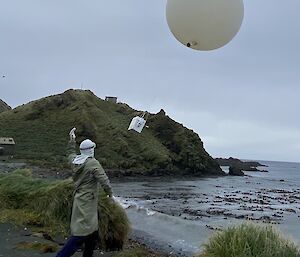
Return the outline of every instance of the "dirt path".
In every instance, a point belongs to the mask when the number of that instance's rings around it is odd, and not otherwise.
[[[47,241],[40,238],[39,238],[28,236],[29,233],[25,230],[21,230],[21,229],[9,224],[0,224],[0,257],[37,257],[42,255],[37,251],[22,250],[17,248],[17,245],[23,242],[43,242]],[[47,253],[42,256],[48,257],[52,257],[53,255],[54,254]]]
[[[36,243],[42,243],[48,245],[55,245],[59,248],[61,247],[51,241],[38,236],[38,234],[33,233],[23,227],[18,227],[14,225],[5,223],[6,224],[0,224],[0,257],[56,257],[57,252],[42,253],[42,252],[38,250],[26,249],[21,249],[19,244]],[[154,252],[144,245],[139,243],[135,241],[130,240],[129,244],[126,245],[125,249],[143,249],[146,255],[142,257],[165,257],[167,256],[174,257],[174,255],[162,255]],[[115,257],[121,252],[103,252],[97,249],[94,253],[94,257]],[[72,256],[76,257],[81,257],[82,253],[79,251]],[[136,254],[132,256],[137,256]]]
[[[17,245],[24,243],[36,243],[34,242],[49,244],[53,244],[51,241],[35,236],[27,230],[15,226],[10,224],[0,224],[0,257],[42,257],[40,256],[47,257],[55,257],[57,253],[42,253],[38,250],[34,250],[20,249]],[[104,257],[112,257],[117,254],[113,252],[109,253],[105,253],[98,251],[95,252],[95,257],[101,256]],[[81,256],[80,251],[73,256],[77,257]]]

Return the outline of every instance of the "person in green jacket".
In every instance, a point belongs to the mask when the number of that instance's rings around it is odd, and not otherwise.
[[[71,236],[56,257],[68,257],[73,255],[78,249],[84,245],[83,257],[92,257],[94,249],[96,245],[98,237],[98,190],[99,184],[106,193],[108,197],[112,198],[112,189],[110,185],[109,180],[104,170],[99,162],[94,157],[94,151],[96,144],[88,139],[81,142],[80,149],[81,154],[77,156],[75,148],[76,146],[75,138],[76,140],[75,132],[76,128],[74,128],[69,132],[70,140],[67,149],[67,154],[68,160],[73,172],[73,179],[75,186],[70,228],[71,230]]]

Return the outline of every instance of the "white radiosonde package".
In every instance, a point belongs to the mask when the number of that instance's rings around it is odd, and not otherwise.
[[[141,133],[146,123],[146,120],[144,118],[137,116],[133,118],[129,126],[128,130],[134,130],[139,133]]]

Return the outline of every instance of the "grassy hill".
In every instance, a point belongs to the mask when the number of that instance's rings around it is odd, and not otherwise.
[[[141,135],[127,129],[132,118],[141,113],[124,104],[116,104],[105,101],[94,95],[91,91],[75,90],[69,90],[61,94],[47,97],[18,107],[0,114],[0,136],[14,137],[16,144],[16,157],[18,158],[42,161],[55,166],[62,167],[65,162],[65,148],[69,139],[68,132],[72,127],[76,126],[77,142],[89,138],[97,143],[96,156],[105,168],[116,171],[128,172],[128,174],[136,173],[149,174],[160,174],[169,173],[180,174],[187,173],[197,175],[204,175],[223,174],[217,162],[213,160],[205,150],[202,142],[197,134],[166,116],[163,110],[156,114],[149,115],[148,122],[149,128],[144,130]]]
[[[4,101],[0,99],[0,113],[11,109],[11,107],[4,102]]]

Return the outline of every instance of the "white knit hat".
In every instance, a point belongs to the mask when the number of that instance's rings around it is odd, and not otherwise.
[[[96,144],[92,141],[88,139],[82,141],[80,145],[80,150],[81,154],[76,156],[73,160],[73,162],[72,163],[76,165],[80,165],[84,163],[85,163],[86,160],[91,157],[92,159],[94,156],[94,150],[96,146]]]
[[[85,139],[87,140],[82,141],[80,145],[80,150],[85,150],[89,149],[97,147],[96,146],[96,144],[92,141],[89,139]]]

